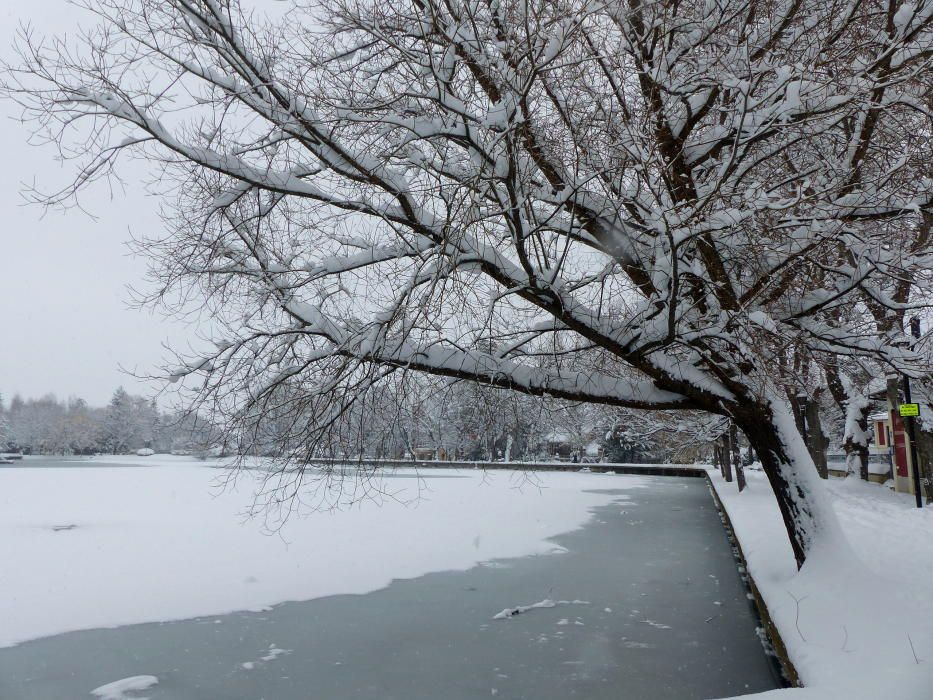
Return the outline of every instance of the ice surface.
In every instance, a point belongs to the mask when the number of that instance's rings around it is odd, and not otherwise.
[[[590,508],[615,502],[621,497],[591,490],[636,488],[647,483],[644,478],[570,473],[517,474],[510,472],[456,471],[401,473],[368,484],[381,503],[361,497],[340,511],[295,513],[284,523],[244,517],[255,506],[254,495],[264,472],[244,472],[237,483],[220,494],[215,483],[224,473],[212,462],[158,456],[119,458],[152,468],[128,468],[92,466],[32,469],[6,466],[0,473],[0,561],[17,562],[17,566],[0,566],[0,647],[67,631],[215,615],[240,610],[263,610],[276,603],[340,594],[362,594],[385,587],[394,579],[414,578],[434,571],[465,570],[481,563],[533,554],[561,556],[547,538],[579,528],[591,519]],[[52,525],[75,524],[69,531],[53,532]]]

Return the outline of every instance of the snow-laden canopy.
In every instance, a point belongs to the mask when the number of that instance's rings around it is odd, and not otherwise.
[[[22,65],[5,88],[24,102],[44,131],[80,162],[77,186],[110,173],[120,153],[129,149],[163,165],[160,187],[175,194],[166,211],[167,230],[140,242],[161,285],[157,300],[198,289],[226,332],[215,351],[174,372],[176,379],[197,376],[196,395],[239,429],[278,409],[294,417],[291,450],[306,456],[314,435],[337,423],[350,405],[397,370],[412,370],[535,394],[635,408],[696,408],[733,417],[763,456],[801,559],[812,534],[826,525],[808,496],[811,466],[788,415],[786,394],[802,359],[837,366],[840,357],[919,375],[926,367],[903,334],[903,318],[929,304],[933,186],[930,110],[933,2],[790,0],[661,1],[331,0],[296,6],[284,21],[267,22],[227,0],[107,0],[93,5],[103,24],[75,46],[24,39]]]

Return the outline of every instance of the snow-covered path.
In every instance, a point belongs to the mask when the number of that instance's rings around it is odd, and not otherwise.
[[[858,562],[828,552],[810,558],[799,574],[795,569],[793,558],[770,487],[761,472],[748,472],[750,489],[739,495],[734,483],[728,485],[715,470],[709,473],[733,524],[752,573],[806,688],[763,693],[760,700],[930,700],[933,692],[933,508],[915,509],[913,497],[892,493],[888,489],[853,478],[826,481],[827,492]]]

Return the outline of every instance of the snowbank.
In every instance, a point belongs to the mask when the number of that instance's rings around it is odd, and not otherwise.
[[[856,478],[828,480],[826,491],[856,558],[830,551],[813,553],[798,573],[778,509],[766,477],[759,472],[747,472],[749,489],[739,495],[735,483],[726,483],[716,470],[708,473],[732,521],[750,571],[788,648],[789,655],[806,688],[774,691],[753,696],[757,700],[929,700],[933,695],[933,555],[933,508],[917,510],[912,497],[892,493],[881,486],[863,483]]]
[[[246,472],[234,486],[218,491],[218,463],[120,456],[101,463],[135,461],[153,468],[75,466],[37,469],[4,466],[0,477],[0,647],[65,631],[212,615],[335,594],[369,592],[388,585],[392,579],[416,577],[432,571],[461,570],[492,559],[560,551],[546,538],[581,527],[590,519],[590,509],[621,497],[584,491],[601,488],[624,489],[642,486],[642,478],[569,473],[520,475],[510,472],[420,472],[437,478],[419,479],[410,471],[369,483],[367,493],[347,489],[329,492],[329,502],[343,502],[343,509],[328,512],[297,510],[283,523],[246,517],[265,472]]]

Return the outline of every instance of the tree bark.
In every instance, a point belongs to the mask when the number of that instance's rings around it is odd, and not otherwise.
[[[933,503],[933,433],[918,425],[916,430],[917,444],[917,450],[922,486],[926,499],[927,506]]]
[[[869,450],[867,442],[859,442],[854,440],[851,436],[847,436],[844,446],[846,457],[847,470],[851,468],[851,462],[857,462],[857,468],[860,479],[867,481],[869,480],[868,462],[869,462]],[[868,427],[868,405],[866,404],[865,408],[860,410],[859,415],[856,422],[863,435],[867,433]]]
[[[857,471],[861,480],[868,481],[869,477],[868,467],[869,453],[867,434],[868,428],[868,416],[870,409],[870,404],[867,398],[856,395],[850,396],[837,368],[831,365],[824,367],[826,375],[828,388],[835,402],[844,413],[846,417],[845,437],[844,448],[846,456],[846,472]],[[854,431],[851,424],[855,425]]]
[[[729,434],[731,447],[731,455],[732,461],[735,471],[738,488],[740,493],[746,488],[746,482],[740,452],[738,440],[738,428],[733,420],[730,425],[730,430]]]
[[[818,401],[809,399],[804,409],[807,428],[808,445],[809,451],[820,477],[824,479],[828,479],[828,469],[826,453],[828,442],[822,429]]]
[[[797,429],[791,407],[781,400],[773,400],[769,403],[754,403],[742,408],[734,418],[755,450],[774,492],[798,568],[802,567],[807,556],[820,541],[838,534],[839,528],[834,514],[822,496],[822,484],[802,437]]]
[[[732,459],[732,446],[730,433],[725,433],[719,438],[718,445],[720,453],[720,459],[722,466],[723,476],[727,482],[733,482]]]

